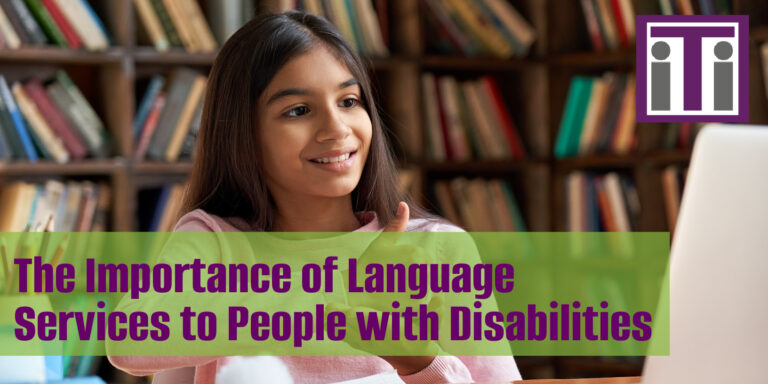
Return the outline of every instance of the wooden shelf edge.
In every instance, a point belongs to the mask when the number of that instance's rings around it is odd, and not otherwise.
[[[132,166],[132,173],[142,175],[174,174],[187,174],[191,171],[193,162],[187,161],[183,161],[181,162],[172,163],[154,162],[144,162],[134,163]]]
[[[75,64],[107,64],[120,62],[125,56],[125,49],[121,47],[112,47],[104,51],[97,51],[75,50],[51,46],[42,46],[40,47],[25,47],[17,49],[4,49],[0,50],[0,62],[28,62],[45,63],[64,64],[68,63]]]
[[[124,163],[118,158],[113,160],[93,160],[61,164],[50,162],[38,162],[34,163],[28,162],[0,162],[0,175],[26,176],[33,175],[107,175],[124,168]]]

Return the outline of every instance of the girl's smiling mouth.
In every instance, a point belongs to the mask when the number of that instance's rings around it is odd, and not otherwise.
[[[357,153],[357,149],[342,149],[340,150],[330,151],[319,155],[313,158],[309,159],[311,163],[320,168],[325,170],[338,172],[339,171],[346,171],[352,167]]]

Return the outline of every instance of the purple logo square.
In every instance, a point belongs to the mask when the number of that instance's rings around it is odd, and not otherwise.
[[[637,32],[636,43],[636,71],[637,87],[636,114],[638,122],[749,122],[749,70],[748,47],[749,31],[747,15],[636,15]]]

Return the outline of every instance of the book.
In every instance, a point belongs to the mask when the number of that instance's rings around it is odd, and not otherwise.
[[[165,77],[158,75],[154,75],[150,81],[142,98],[134,118],[133,133],[134,140],[138,140],[141,133],[141,130],[144,125],[150,110],[157,96],[162,89],[165,83]]]
[[[21,138],[16,128],[7,106],[0,91],[0,131],[2,131],[4,136],[7,140],[7,145],[13,159],[19,159],[17,160],[27,159],[24,145],[22,143]]]
[[[175,162],[179,157],[184,138],[187,136],[193,116],[195,112],[195,108],[203,97],[207,80],[205,76],[199,75],[194,80],[182,109],[168,145],[165,152],[165,160],[169,162]]]
[[[192,158],[194,155],[195,146],[201,125],[202,113],[204,102],[201,98],[197,106],[189,127],[187,135],[183,142],[180,154],[180,158]]]
[[[509,2],[502,0],[479,0],[485,3],[490,10],[491,15],[497,17],[504,27],[510,32],[512,36],[510,40],[514,39],[516,56],[522,57],[527,55],[536,38],[536,33],[534,28],[528,22]]]
[[[68,44],[66,39],[48,11],[42,3],[41,0],[24,0],[30,11],[41,28],[47,37],[49,41],[63,48],[67,48]]]
[[[161,0],[169,17],[185,49],[189,52],[199,52],[202,48],[197,38],[196,34],[192,31],[192,27],[187,18],[186,13],[183,9],[183,5],[180,0]]]
[[[150,0],[133,0],[134,4],[143,25],[152,41],[155,48],[159,51],[167,51],[170,45],[170,44],[160,21],[152,6]],[[223,2],[210,2],[213,4],[220,4]]]
[[[7,1],[3,2],[0,2],[0,9],[2,9],[5,16],[11,25],[11,30],[14,32],[7,32],[3,29],[2,33],[3,35],[10,34],[15,34],[19,40],[19,45],[24,46],[33,45],[34,43],[21,18],[14,8],[13,1]]]
[[[211,1],[207,2],[207,12],[208,18],[212,32],[218,42],[222,44],[250,18],[243,11],[243,3],[250,0],[221,0],[217,1]]]
[[[28,131],[27,127],[14,99],[8,84],[4,76],[0,73],[0,96],[3,100],[3,103],[9,114],[18,137],[27,160],[31,162],[36,162],[38,158],[36,151],[34,150],[33,143]]]
[[[16,49],[20,47],[22,42],[19,36],[14,29],[14,26],[8,18],[3,8],[0,8],[0,33],[2,36],[4,46],[11,49]]]
[[[0,191],[0,222],[0,232],[19,232],[23,231],[28,221],[36,193],[34,185],[26,182],[14,182],[9,184],[4,185]]]
[[[155,131],[150,142],[147,154],[152,160],[164,160],[166,151],[170,142],[172,135],[181,114],[185,102],[194,81],[198,74],[196,71],[185,68],[181,68],[174,71],[171,76],[168,87],[165,106],[160,117]]]
[[[107,157],[109,150],[109,141],[104,124],[88,101],[69,77],[66,72],[60,70],[56,72],[56,81],[61,84],[71,100],[84,117],[87,124],[81,128],[87,134],[89,142],[93,146],[91,150],[94,155],[98,157]]]
[[[10,148],[8,140],[2,130],[0,130],[0,161],[7,161],[12,159],[13,155]]]
[[[205,51],[213,51],[217,49],[218,45],[197,1],[198,0],[183,0],[180,4],[189,25],[195,41],[200,50]]]
[[[165,93],[161,91],[155,99],[142,129],[140,137],[134,153],[134,157],[137,161],[144,159],[145,156],[150,144],[150,141],[153,136],[156,129],[159,118],[165,106],[166,100]]]
[[[57,4],[54,0],[41,0],[42,3],[47,10],[63,35],[71,49],[79,49],[82,45],[82,41],[70,23],[66,18]]]
[[[29,123],[31,129],[40,140],[47,153],[58,163],[65,163],[69,162],[70,156],[60,138],[54,135],[53,131],[43,117],[36,105],[28,95],[23,87],[20,83],[15,83],[12,87],[12,92],[18,104],[19,108]]]
[[[581,76],[576,76],[572,79],[566,100],[566,104],[561,121],[559,130],[555,146],[555,157],[562,158],[576,155],[578,150],[578,144],[580,140],[581,130],[586,112],[588,103],[592,90],[592,79]]]
[[[33,79],[24,84],[24,89],[37,106],[46,121],[55,135],[61,139],[68,152],[73,160],[80,160],[86,157],[88,153],[88,149],[81,139],[77,135],[64,115],[54,104],[45,90],[40,80]]]
[[[421,87],[423,95],[422,100],[424,104],[425,113],[423,115],[425,121],[424,125],[426,128],[426,142],[428,143],[429,153],[432,159],[438,161],[442,161],[447,158],[442,140],[441,126],[437,96],[437,90],[435,86],[435,78],[433,74],[424,72],[421,76]]]
[[[44,32],[38,23],[23,0],[12,0],[8,1],[2,1],[4,8],[12,21],[17,16],[23,28],[16,30],[25,30],[31,40],[31,44],[36,45],[45,45],[49,41]],[[10,7],[6,7],[7,4]]]
[[[522,158],[526,156],[526,151],[520,138],[519,133],[507,109],[500,90],[496,81],[491,76],[484,76],[480,81],[485,92],[489,95],[492,100],[492,106],[494,113],[498,118],[499,124],[498,128],[502,131],[504,139],[508,146],[513,158],[518,159]]]
[[[184,47],[178,32],[162,0],[149,0],[167,37],[171,47]]]

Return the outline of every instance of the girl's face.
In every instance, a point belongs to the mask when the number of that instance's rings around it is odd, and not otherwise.
[[[273,196],[295,196],[338,197],[349,195],[358,184],[369,150],[372,133],[372,125],[369,115],[363,106],[361,90],[356,80],[343,63],[326,48],[320,45],[308,52],[290,60],[279,70],[258,101],[258,126],[261,143],[261,150],[267,185]]]

